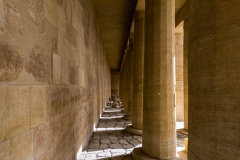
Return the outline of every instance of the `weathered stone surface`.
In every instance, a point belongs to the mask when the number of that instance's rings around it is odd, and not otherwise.
[[[17,47],[14,46],[10,44],[5,41],[0,40],[0,82],[11,82],[17,79],[23,68],[23,54],[21,50]]]
[[[2,142],[0,144],[0,158],[3,160],[11,160],[10,149],[10,140]]]
[[[36,136],[33,138],[35,138],[34,140],[35,142],[33,147],[34,149],[34,153],[33,151],[34,157],[38,157],[47,150],[50,145],[52,142],[52,136],[53,136],[51,131],[49,122],[46,123],[38,127],[35,132]]]
[[[55,38],[53,38],[52,43],[52,52],[58,54],[58,40]]]
[[[69,80],[70,84],[74,85],[78,85],[78,69],[76,65],[73,65],[69,64]]]
[[[54,27],[58,28],[58,11],[57,0],[50,0],[52,1],[47,0],[43,0],[43,4],[44,16]]]
[[[52,64],[52,68],[53,80],[53,84],[62,84],[62,70],[61,72],[62,66],[61,68],[62,64],[61,60],[62,60],[61,56],[57,55],[58,54],[53,53],[52,60],[53,61]]]
[[[73,45],[75,48],[77,44],[77,31],[76,30],[71,23],[67,22],[66,29],[66,39],[68,40],[69,44]]]
[[[69,84],[69,66],[68,68],[69,64],[68,65],[69,61],[67,59],[63,58],[62,59],[62,63],[61,70],[62,68],[62,73],[61,78],[62,76],[62,84]]]
[[[65,38],[63,34],[58,31],[58,43],[57,48],[58,46],[58,50],[59,51],[55,52],[63,57],[65,56]]]
[[[13,138],[11,144],[11,158],[12,160],[27,159],[32,159],[33,153],[33,131],[31,130],[17,136]]]
[[[79,75],[78,73],[79,77],[79,86],[84,86],[84,70],[82,68],[78,68],[78,71]]]
[[[26,61],[26,65],[25,67],[26,71],[34,76],[37,82],[48,83],[50,82],[51,74],[51,56],[50,52],[47,51],[40,47],[41,46],[36,45],[32,50],[29,56]]]
[[[34,6],[34,5],[29,2],[27,2],[26,7],[27,14],[29,17],[35,24],[39,25],[41,22],[42,18],[40,14]]]
[[[61,113],[62,111],[61,95],[62,87],[60,86],[52,86],[50,89],[50,90],[47,97],[48,97],[48,101],[47,114],[49,118],[56,116],[56,115]]]
[[[4,6],[2,1],[0,1],[0,22],[5,22],[5,17],[4,10]]]
[[[48,86],[32,86],[31,89],[31,126],[32,128],[37,126],[45,122],[47,117],[46,109],[47,107],[47,98]]]
[[[0,35],[6,32],[7,28],[6,30],[6,25],[2,22],[0,22]]]
[[[6,118],[6,138],[8,139],[20,133],[27,131],[30,127],[30,111],[31,91],[29,86],[8,86],[6,92]]]
[[[0,86],[0,96],[1,94],[0,99],[0,111],[1,109],[0,116],[0,141],[1,143],[4,139],[5,135],[5,109],[6,105],[5,107],[6,101],[6,86]]]
[[[7,5],[6,10],[7,10],[6,19],[7,21],[13,29],[21,33],[22,34],[24,33],[23,24],[22,18],[19,12],[18,11],[16,3],[15,2],[13,7],[13,5],[9,6],[11,5]]]
[[[65,36],[66,34],[66,14],[65,16],[64,12],[61,7],[58,7],[58,27],[59,25],[58,29],[60,29],[58,31]]]

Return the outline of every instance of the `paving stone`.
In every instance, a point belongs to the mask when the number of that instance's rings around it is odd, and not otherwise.
[[[129,143],[135,146],[141,143],[137,140],[131,140]]]
[[[118,143],[123,144],[129,144],[125,139],[122,139],[118,141],[120,142]]]
[[[97,129],[100,128],[109,127],[104,131],[98,131],[92,134],[94,135],[90,138],[89,143],[87,147],[84,147],[83,152],[78,159],[87,160],[99,159],[104,160],[133,160],[133,159],[130,154],[131,154],[134,147],[141,147],[142,145],[142,136],[139,136],[133,135],[124,131],[123,132],[124,127],[129,125],[132,121],[127,121],[121,118],[110,118],[112,116],[116,116],[125,115],[121,113],[114,113],[113,114],[114,110],[111,110],[111,112],[106,112],[102,115],[109,117],[105,119],[100,119],[99,122]],[[187,135],[180,133],[180,132],[176,134],[178,139],[177,144],[178,147],[183,147],[184,143],[183,139],[187,137]],[[122,130],[117,130],[117,129],[121,129]]]
[[[117,140],[111,140],[111,143],[115,144],[119,144],[119,141]]]
[[[134,146],[130,144],[126,144],[128,145],[123,145],[123,148],[127,149],[131,148],[134,148]]]
[[[101,139],[101,143],[104,144],[111,144],[111,141],[108,139]]]
[[[119,139],[115,136],[112,135],[107,137],[111,140],[117,140]]]
[[[101,144],[99,147],[99,149],[104,149],[102,150],[109,148],[108,144]]]
[[[123,148],[122,145],[118,144],[110,144],[110,146],[109,144],[110,148],[116,149],[120,149]]]

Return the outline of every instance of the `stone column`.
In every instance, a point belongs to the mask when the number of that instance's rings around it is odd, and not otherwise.
[[[142,135],[142,128],[143,108],[143,84],[144,56],[144,33],[145,19],[144,21],[145,15],[145,11],[141,10],[143,11],[137,11],[135,12],[134,21],[135,25],[134,26],[134,45],[133,66],[133,95],[132,116],[132,126],[130,126],[126,127],[126,131],[137,135]]]
[[[240,68],[240,25],[240,0],[234,0],[220,1],[212,0],[204,1],[192,0],[190,2],[188,48],[188,99],[189,107],[188,111],[189,119],[188,128],[189,142],[188,159],[234,159],[240,159],[240,125]]]
[[[128,111],[128,92],[127,87],[128,89],[128,82],[127,84],[128,78],[128,71],[127,73],[128,67],[128,56],[126,55],[124,62],[124,67],[123,65],[124,69],[123,67],[124,71],[124,84],[123,95],[124,93],[123,98],[124,96],[123,106],[125,110],[124,113],[127,109]],[[129,52],[127,51],[126,51],[127,53],[126,54]]]
[[[128,65],[127,70],[127,81],[128,85],[126,89],[128,90],[128,106],[126,110],[125,111],[126,115],[123,118],[127,120],[131,120],[132,118],[132,108],[133,92],[133,53],[134,55],[133,48],[133,38],[130,38],[129,41],[129,48],[127,58],[128,62],[127,60]]]
[[[184,66],[183,72],[184,76],[184,127],[187,131],[188,129],[188,18],[184,20],[184,54],[183,58],[184,62],[183,66]]]
[[[142,159],[146,159],[146,156],[158,159],[172,159],[176,157],[176,139],[174,96],[173,83],[173,55],[175,51],[175,18],[175,0],[145,0],[146,8],[145,13],[145,44],[144,67],[143,113],[143,137],[142,148],[134,149],[133,154],[134,159],[140,160]]]

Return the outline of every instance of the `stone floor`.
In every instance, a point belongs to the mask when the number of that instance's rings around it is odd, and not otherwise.
[[[96,130],[93,134],[88,143],[84,148],[78,160],[93,160],[97,159],[106,160],[132,160],[131,154],[132,150],[136,147],[141,147],[142,137],[140,136],[133,135],[124,131],[124,128],[133,122],[122,119],[123,114],[120,109],[106,109],[102,115],[97,126]],[[188,136],[181,132],[177,132],[177,150],[180,151],[178,155],[183,160],[185,160],[186,156],[186,152],[181,150],[185,149],[184,148],[184,139]]]

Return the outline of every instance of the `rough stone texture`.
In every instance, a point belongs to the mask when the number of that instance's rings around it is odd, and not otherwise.
[[[6,160],[11,160],[10,151],[10,140],[0,143],[0,155],[1,159]]]
[[[0,99],[0,111],[1,109],[0,116],[0,142],[2,142],[4,140],[5,136],[5,111],[6,105],[5,107],[6,101],[6,86],[0,86],[0,96],[1,94]]]
[[[53,62],[52,63],[53,69],[52,67],[53,71],[53,84],[62,84],[62,76],[66,76],[67,75],[62,75],[62,69],[61,71],[62,61],[61,56],[57,55],[58,54],[53,53],[52,60]]]
[[[30,110],[31,92],[30,87],[24,86],[8,86],[6,89],[5,105],[6,105],[5,111],[6,111],[5,115],[6,121],[6,129],[5,127],[6,133],[6,139],[8,139],[20,133],[27,131],[30,127],[31,126],[30,121],[31,120],[30,115]]]
[[[18,10],[18,7],[16,3],[14,3],[8,2],[6,5],[6,13],[7,11],[6,18],[7,22],[9,23],[12,28],[13,29],[17,31],[22,34],[23,34],[24,30],[23,27],[23,23],[21,15]],[[12,4],[14,5],[11,5]]]
[[[239,56],[240,48],[239,42],[240,26],[236,24],[240,24],[240,9],[239,11],[240,1],[235,0],[221,1],[217,2],[213,0],[205,1],[191,0],[190,5],[188,46],[188,68],[189,108],[188,112],[189,124],[188,128],[189,132],[189,136],[188,159],[204,159],[208,160],[213,159],[240,159],[239,138],[240,133],[239,124],[240,117],[239,96],[240,74],[239,70],[240,58]]]
[[[33,131],[31,130],[15,137],[11,140],[11,158],[12,160],[25,159],[31,159],[33,155]]]
[[[65,0],[25,0],[21,1],[17,0],[0,0],[0,111],[0,159],[34,159],[43,160],[64,159],[68,160],[75,159],[81,151],[81,146],[85,145],[92,132],[107,101],[111,94],[111,79],[110,70],[107,59],[104,52],[102,39],[96,22],[94,9],[91,1]],[[84,43],[84,34],[86,35],[88,46]],[[84,19],[86,15],[88,19]]]
[[[58,26],[58,11],[57,0],[50,0],[52,1],[47,0],[43,0],[43,4],[44,16],[53,26],[57,28]]]
[[[176,33],[175,36],[175,64],[176,82],[175,90],[176,94],[176,120],[179,121],[184,121],[184,87],[183,82],[184,84],[183,65],[183,33]]]
[[[146,1],[145,22],[145,45],[144,68],[144,79],[143,108],[143,146],[142,148],[144,153],[153,158],[162,159],[169,159],[177,157],[176,156],[175,110],[174,106],[173,75],[173,57],[175,49],[174,22],[174,12],[175,0],[152,0],[150,1]]]
[[[35,86],[31,87],[31,127],[35,127],[45,122],[47,117],[46,111],[47,103],[47,98],[48,86],[43,86],[39,85],[41,86]]]
[[[23,54],[21,50],[19,48],[12,45],[6,42],[7,41],[0,40],[0,82],[12,82],[17,79],[23,68]]]
[[[25,68],[28,73],[33,75],[35,78],[37,82],[48,83],[50,82],[51,66],[51,54],[49,51],[45,50],[41,47],[37,45],[32,49],[32,50],[28,58],[27,57]]]

